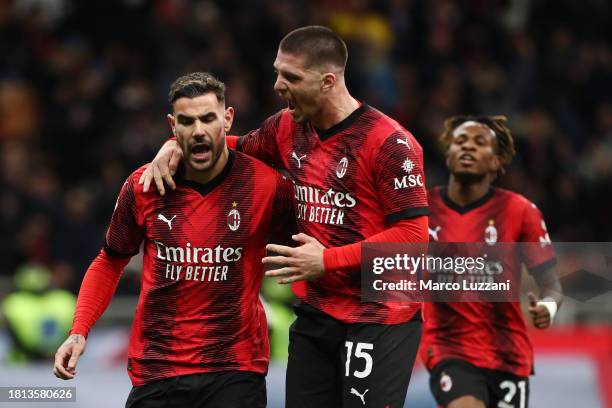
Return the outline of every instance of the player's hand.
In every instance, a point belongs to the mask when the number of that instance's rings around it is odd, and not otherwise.
[[[176,172],[179,164],[182,158],[182,150],[176,140],[169,140],[163,145],[150,165],[146,169],[141,176],[139,180],[139,184],[144,184],[143,189],[144,193],[148,191],[152,181],[154,181],[160,194],[165,195],[164,181],[173,191],[176,187],[173,177]]]
[[[56,377],[65,380],[73,379],[76,375],[76,368],[79,357],[84,353],[86,346],[86,341],[85,337],[79,334],[71,334],[66,340],[58,349],[55,355],[55,360],[53,372]]]
[[[298,247],[293,248],[287,246],[272,244],[267,245],[268,250],[279,254],[279,256],[269,256],[262,259],[263,264],[280,266],[281,268],[266,272],[266,276],[271,277],[279,277],[278,283],[285,284],[300,281],[316,279],[321,277],[325,274],[323,253],[326,248],[314,238],[305,234],[302,233],[292,236],[293,240],[302,244]]]
[[[528,310],[531,316],[532,321],[534,326],[539,329],[543,329],[548,328],[551,324],[551,317],[549,311],[547,307],[541,304],[538,305],[538,300],[536,296],[531,291],[527,294],[529,301],[529,305]]]

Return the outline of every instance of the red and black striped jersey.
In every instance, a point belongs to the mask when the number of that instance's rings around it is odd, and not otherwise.
[[[105,252],[114,257],[126,257],[136,254],[144,240],[144,252],[140,295],[130,337],[128,371],[134,385],[140,385],[157,379],[202,372],[233,370],[267,373],[269,349],[266,319],[259,297],[259,292],[264,273],[261,260],[273,225],[284,225],[293,218],[292,183],[262,163],[242,153],[230,151],[228,163],[219,175],[205,185],[177,178],[177,189],[161,196],[155,191],[144,193],[138,181],[144,167],[133,173],[122,187],[106,236]]]
[[[527,327],[519,302],[455,302],[451,303],[433,302],[424,304],[423,309],[424,324],[421,354],[429,370],[442,360],[453,358],[463,359],[478,367],[508,372],[518,376],[528,376],[533,370],[533,350],[527,334]],[[541,244],[517,247],[518,255],[504,261],[504,268],[519,271],[523,263],[533,274],[554,264],[554,254],[542,215],[535,205],[521,195],[503,189],[493,188],[479,201],[465,207],[458,206],[449,199],[444,188],[437,187],[429,191],[430,217],[430,242],[478,242],[497,243],[532,242]]]
[[[267,119],[260,128],[238,139],[238,149],[275,167],[285,169],[294,181],[297,220],[299,230],[315,238],[326,247],[336,247],[359,242],[390,227],[395,221],[428,214],[427,199],[423,169],[422,148],[411,134],[395,121],[372,107],[364,104],[341,122],[327,130],[318,130],[310,122],[300,123],[293,121],[289,112],[284,110]],[[420,309],[420,303],[378,303],[361,301],[360,271],[330,271],[321,279],[293,284],[294,293],[304,302],[344,322],[371,322],[392,324],[407,321]]]

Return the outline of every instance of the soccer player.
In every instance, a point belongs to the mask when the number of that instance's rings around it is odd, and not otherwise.
[[[290,329],[286,392],[286,407],[399,407],[403,405],[421,334],[422,323],[419,303],[365,302],[361,300],[360,281],[361,242],[427,242],[427,204],[421,147],[412,135],[394,120],[367,104],[351,96],[345,83],[346,45],[331,29],[319,26],[308,26],[289,32],[280,43],[274,66],[277,76],[274,89],[287,103],[287,107],[264,121],[261,127],[236,140],[238,150],[253,156],[272,166],[285,169],[294,181],[298,226],[301,233],[293,238],[302,245],[295,247],[269,245],[279,256],[266,258],[263,262],[280,266],[266,275],[279,277],[279,283],[293,283],[293,289],[300,301],[295,310],[297,318]],[[142,179],[146,187],[153,179],[162,192],[164,181],[173,189],[172,172],[181,155],[176,141],[167,141]]]
[[[515,152],[512,135],[503,116],[457,116],[445,121],[441,139],[446,148],[446,162],[450,175],[447,187],[435,187],[429,191],[430,216],[430,238],[432,242],[514,242],[535,243],[522,247],[521,256],[515,258],[509,268],[520,268],[521,261],[528,269],[538,284],[542,299],[538,301],[531,292],[529,311],[534,326],[543,329],[550,326],[562,298],[560,283],[554,270],[555,258],[541,212],[526,198],[516,193],[493,187],[492,183],[510,162]],[[446,408],[527,407],[529,391],[529,375],[533,373],[533,353],[519,302],[443,303],[432,302],[424,305],[424,324],[421,356],[431,373],[430,386],[437,403]]]
[[[140,168],[130,175],[121,191],[106,235],[105,246],[89,268],[81,286],[70,336],[56,353],[54,372],[61,379],[74,379],[78,358],[84,351],[88,332],[110,302],[123,268],[144,241],[144,253],[141,290],[131,335],[128,357],[128,372],[134,386],[128,398],[126,407],[266,407],[265,376],[269,360],[269,346],[265,314],[258,296],[264,273],[261,261],[273,225],[284,224],[293,219],[291,197],[293,190],[291,182],[260,162],[244,154],[227,149],[226,136],[234,116],[233,108],[225,106],[225,85],[208,73],[192,73],[177,79],[170,87],[169,99],[172,109],[168,122],[181,147],[184,163],[177,175],[177,188],[163,197],[154,192],[146,193],[137,182],[144,169]]]

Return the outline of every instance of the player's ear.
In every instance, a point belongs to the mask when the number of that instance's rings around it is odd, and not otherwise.
[[[172,132],[173,136],[177,136],[175,128],[175,119],[173,115],[172,114],[168,114],[167,116],[167,120]]]
[[[336,74],[330,72],[323,74],[321,89],[323,93],[330,91],[334,87],[337,80],[337,78]]]
[[[492,169],[491,167],[492,172],[496,173],[499,172],[502,166],[502,160],[500,156],[498,155],[494,155],[492,160],[491,163]]]
[[[234,116],[234,108],[230,106],[226,108],[224,116],[225,120],[225,123],[224,128],[225,132],[229,132],[231,128],[233,122]]]

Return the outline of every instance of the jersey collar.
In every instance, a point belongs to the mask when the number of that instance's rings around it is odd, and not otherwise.
[[[461,206],[451,200],[448,195],[447,190],[445,186],[440,188],[440,194],[442,199],[446,206],[462,215],[466,213],[482,206],[488,202],[492,197],[494,195],[495,189],[494,187],[490,187],[486,194],[478,200],[465,206]]]
[[[228,149],[228,161],[221,172],[206,184],[199,183],[191,180],[184,179],[184,165],[181,165],[177,174],[177,185],[181,185],[192,189],[198,192],[200,195],[205,196],[224,181],[230,173],[235,157],[235,153],[232,149]]]
[[[347,128],[351,125],[365,112],[370,108],[364,101],[359,107],[343,120],[328,129],[324,130],[319,129],[313,126],[314,129],[318,135],[320,140],[322,141],[326,140],[335,135],[341,132]]]

